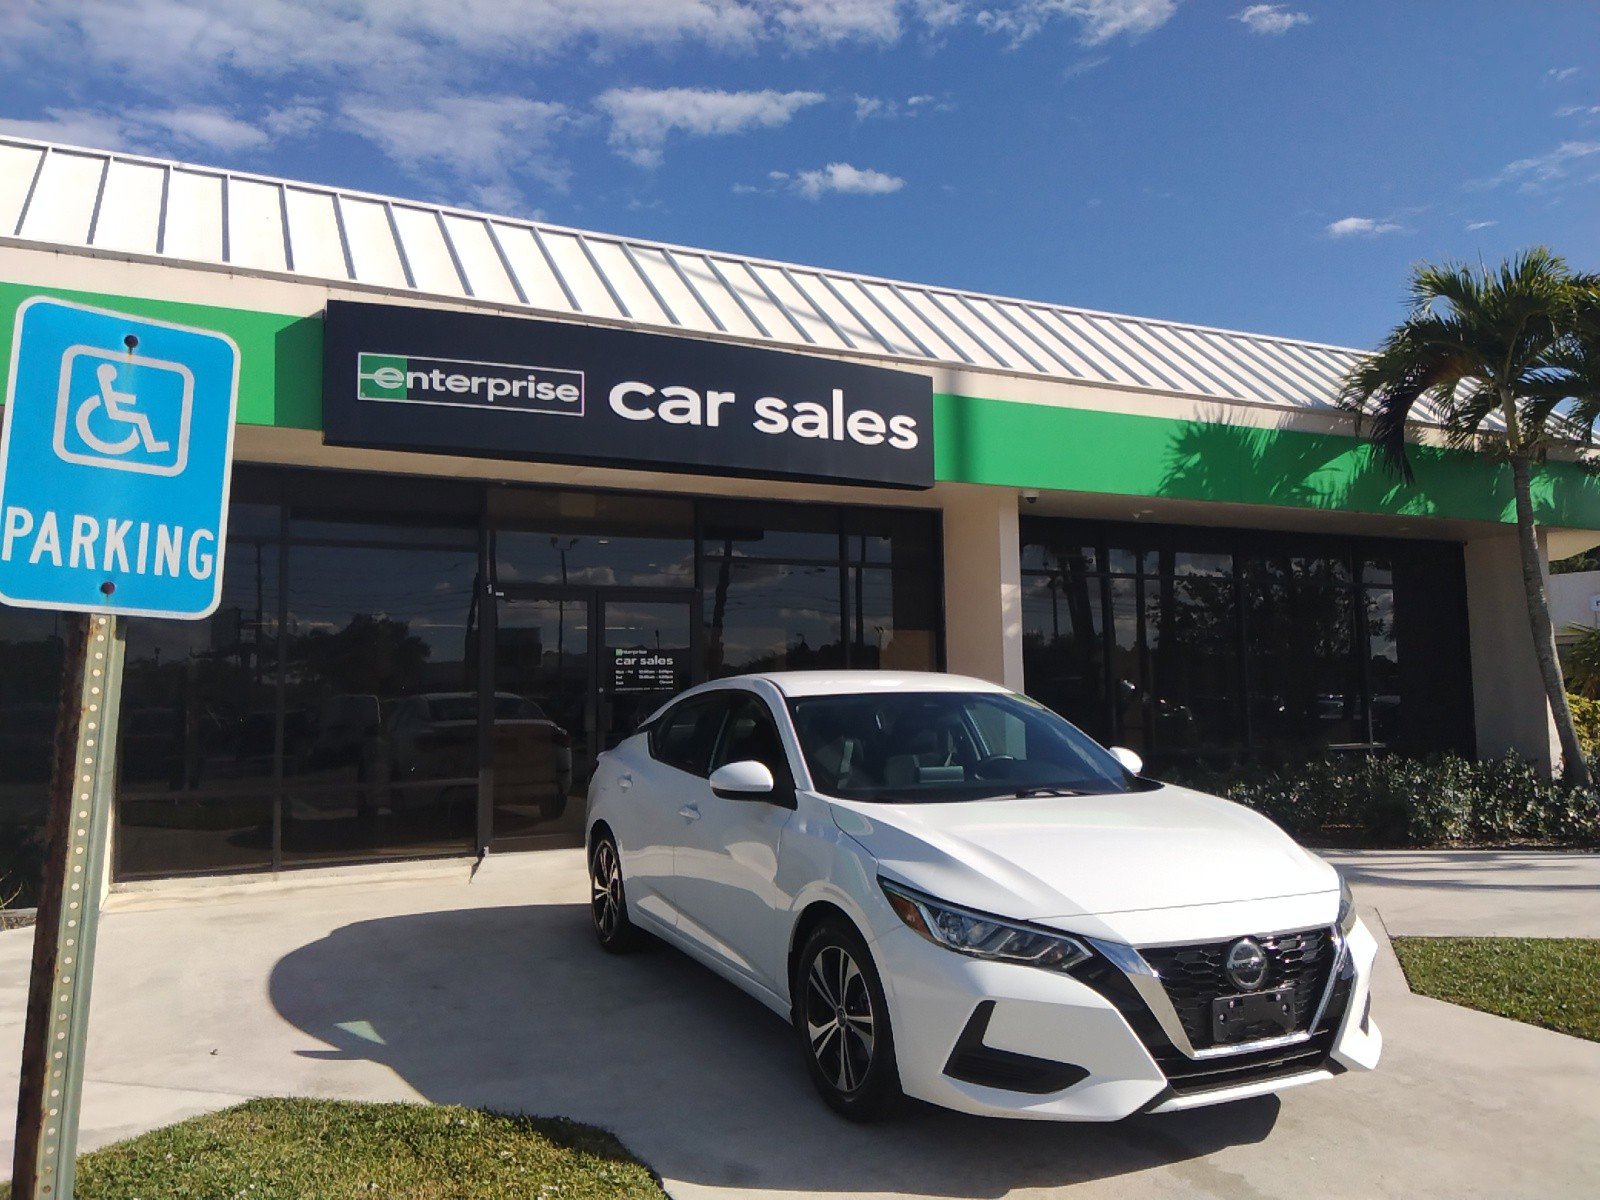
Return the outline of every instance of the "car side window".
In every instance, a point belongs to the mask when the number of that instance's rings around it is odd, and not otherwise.
[[[787,758],[776,726],[766,705],[756,695],[736,693],[710,763],[710,769],[714,770],[728,763],[749,760],[761,762],[771,770],[776,780],[783,781],[789,777]]]
[[[726,694],[713,693],[687,699],[664,714],[654,727],[650,737],[651,755],[660,762],[701,777],[709,773],[708,762],[727,707]]]

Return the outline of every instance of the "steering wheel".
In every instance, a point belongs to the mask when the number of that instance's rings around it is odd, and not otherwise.
[[[1017,764],[1015,756],[1002,754],[989,756],[980,760],[973,769],[975,775],[980,779],[999,778],[1007,778],[1012,774]]]

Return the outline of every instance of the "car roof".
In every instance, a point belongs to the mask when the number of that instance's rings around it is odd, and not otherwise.
[[[728,684],[757,679],[770,683],[787,697],[895,692],[973,692],[1007,693],[1011,690],[980,678],[937,672],[878,670],[818,670],[758,673],[722,679],[716,682]]]

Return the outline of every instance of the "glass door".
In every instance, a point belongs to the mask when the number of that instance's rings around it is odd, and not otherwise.
[[[597,755],[627,737],[653,710],[692,683],[692,595],[658,590],[578,587],[508,588],[497,599],[493,649],[494,695],[483,699],[485,734],[493,777],[489,835],[497,849],[578,843],[582,839],[587,787]]]
[[[593,757],[594,700],[591,598],[581,592],[519,592],[502,596],[498,602],[493,658],[494,693],[489,701],[489,753],[493,768],[492,837],[497,847],[581,839],[585,796]]]

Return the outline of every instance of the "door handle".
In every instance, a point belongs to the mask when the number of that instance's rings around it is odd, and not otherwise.
[[[631,774],[624,773],[618,776],[617,781],[618,787],[622,790],[627,790],[631,788],[633,784],[633,778]]]
[[[700,812],[697,806],[690,804],[686,804],[678,810],[678,815],[683,818],[691,822],[700,819]]]

